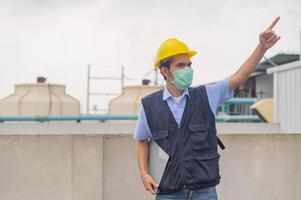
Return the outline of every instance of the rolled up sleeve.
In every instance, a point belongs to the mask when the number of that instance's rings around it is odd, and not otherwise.
[[[208,99],[212,112],[215,114],[218,106],[219,105],[223,103],[229,99],[234,97],[234,90],[230,90],[229,84],[230,78],[231,77],[227,77],[221,80],[220,80],[213,84],[210,84],[206,85],[206,88]]]
[[[151,138],[151,132],[148,125],[146,118],[145,112],[143,107],[141,104],[140,109],[140,113],[137,122],[135,130],[133,137],[136,140],[145,140]]]

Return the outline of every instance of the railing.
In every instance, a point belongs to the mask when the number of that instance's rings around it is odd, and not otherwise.
[[[252,110],[250,109],[250,105],[254,104],[258,99],[254,98],[231,98],[221,105],[220,104],[221,112],[223,113],[227,113],[224,115],[217,115],[216,117],[216,121],[254,121],[258,122],[261,121],[259,117],[258,116],[253,114]],[[249,105],[248,111],[247,113],[249,114],[245,115],[229,115],[230,105],[230,104],[241,105]]]
[[[65,115],[63,116],[0,116],[0,122],[9,121],[37,121],[41,122],[48,121],[78,121],[78,122],[86,120],[97,120],[101,121],[112,120],[137,120],[139,116],[135,115]]]
[[[65,115],[63,116],[0,116],[0,122],[11,121],[36,121],[40,122],[51,121],[77,121],[77,122],[93,120],[99,121],[116,120],[137,120],[139,116],[135,115]],[[259,117],[256,115],[231,115],[225,114],[227,115],[217,115],[216,117],[216,121],[261,121]],[[258,100],[254,98],[232,98],[225,102],[222,106],[222,111],[226,113],[227,113],[228,108],[229,104],[241,104],[250,105],[256,102]]]

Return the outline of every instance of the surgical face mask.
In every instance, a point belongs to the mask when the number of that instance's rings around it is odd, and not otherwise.
[[[184,68],[173,72],[173,74],[175,79],[172,81],[170,82],[173,83],[178,89],[183,90],[184,90],[190,86],[191,86],[193,78],[193,69],[190,67],[186,67]]]

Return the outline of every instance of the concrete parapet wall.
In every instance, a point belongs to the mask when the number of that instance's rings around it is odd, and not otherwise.
[[[135,142],[130,134],[120,134],[116,133],[107,134],[103,133],[99,134],[35,135],[0,135],[0,200],[84,200],[150,200],[154,198],[144,190],[140,179],[135,150]],[[265,200],[269,199],[278,200],[296,200],[301,198],[301,134],[242,133],[228,134],[221,134],[220,137],[226,146],[225,150],[220,152],[220,172],[222,177],[221,182],[217,187],[219,199],[224,200]],[[38,133],[39,129],[34,131]]]

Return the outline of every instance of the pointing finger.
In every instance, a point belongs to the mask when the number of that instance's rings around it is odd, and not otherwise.
[[[278,16],[266,30],[272,30],[279,20],[281,18]]]

